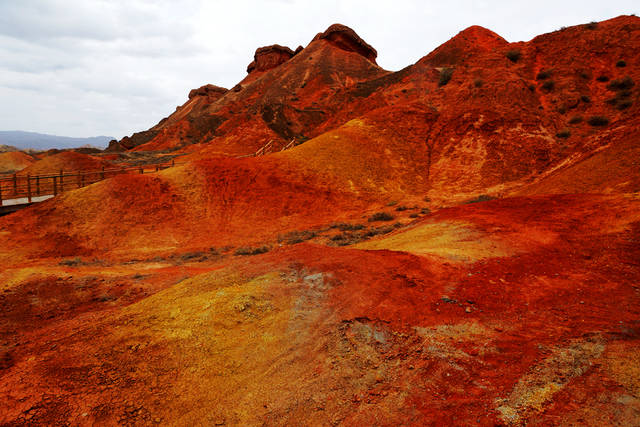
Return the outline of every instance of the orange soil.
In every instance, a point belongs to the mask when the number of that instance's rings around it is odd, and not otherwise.
[[[123,175],[63,194],[0,220],[0,424],[251,425],[638,425],[640,421],[640,218],[637,87],[630,88],[631,107],[619,110],[606,101],[613,93],[597,76],[639,78],[640,18],[621,17],[595,25],[574,27],[511,45],[486,29],[472,26],[406,70],[390,74],[348,47],[355,41],[320,39],[274,69],[251,73],[237,88],[209,96],[197,94],[175,114],[128,143],[150,139],[133,150],[178,149],[190,162],[150,175]],[[309,140],[290,150],[256,158],[225,158],[254,151],[271,138],[285,143],[293,136]],[[537,74],[550,67],[556,88],[547,92]],[[608,116],[610,125],[595,128],[584,121],[596,113]],[[455,68],[450,83],[439,85],[441,68]],[[523,57],[514,63],[504,55],[517,48]],[[555,134],[566,126],[571,134],[565,139]],[[568,123],[577,114],[585,119]]]
[[[112,164],[100,158],[72,151],[63,151],[63,152],[51,155],[43,158],[32,164],[20,172],[21,175],[42,175],[59,173],[61,170],[65,172],[84,171],[93,171],[113,167]]]
[[[32,156],[23,152],[19,151],[13,151],[11,152],[0,153],[0,172],[16,172],[22,170],[36,161]]]

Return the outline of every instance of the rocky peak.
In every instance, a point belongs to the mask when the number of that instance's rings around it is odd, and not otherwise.
[[[296,54],[298,50],[295,52],[288,47],[275,44],[269,46],[261,47],[257,49],[254,55],[254,60],[247,66],[247,72],[251,73],[255,71],[266,71],[276,67],[287,61]]]
[[[189,93],[188,98],[191,99],[197,96],[202,96],[213,97],[218,98],[225,94],[228,90],[224,88],[210,84],[208,84],[196,89],[192,89]]]
[[[357,53],[363,56],[373,63],[376,63],[377,51],[371,46],[358,36],[356,32],[347,26],[340,24],[333,24],[325,31],[316,35],[312,41],[325,40],[339,48],[347,51]]]

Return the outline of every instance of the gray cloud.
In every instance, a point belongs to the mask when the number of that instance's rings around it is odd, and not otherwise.
[[[376,1],[372,0],[328,0],[323,2],[300,0],[196,0],[178,1],[136,0],[123,1],[81,0],[0,0],[0,101],[0,129],[17,129],[71,136],[111,135],[119,137],[150,127],[175,110],[175,106],[184,102],[190,89],[208,83],[231,87],[245,76],[245,69],[257,47],[277,43],[292,46],[305,45],[318,33],[336,21],[350,26],[379,51],[378,63],[386,69],[396,70],[413,63],[464,28],[476,24],[489,28],[511,41],[527,40],[539,34],[567,26],[637,12],[636,0],[583,1],[549,1],[527,2],[488,0],[438,2],[419,0]]]

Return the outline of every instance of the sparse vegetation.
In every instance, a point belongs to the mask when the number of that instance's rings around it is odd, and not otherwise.
[[[369,223],[370,222],[381,221],[390,221],[394,219],[394,218],[395,217],[388,213],[384,212],[377,212],[368,218]]]
[[[317,236],[317,232],[312,230],[302,230],[300,231],[292,231],[280,236],[278,240],[285,243],[290,245],[300,243],[314,238]]]
[[[448,84],[452,77],[453,71],[453,69],[449,68],[444,68],[440,71],[440,75],[438,85],[441,87],[447,84]]]
[[[72,259],[66,259],[59,262],[59,265],[64,266],[75,266],[82,265],[83,263],[81,259],[82,258],[76,257]]]
[[[616,79],[612,81],[607,85],[607,89],[611,90],[612,91],[617,91],[628,90],[632,88],[635,84],[632,79],[628,76],[625,77],[620,79]]]
[[[515,63],[516,62],[520,59],[522,55],[520,51],[521,50],[514,49],[506,52],[506,57],[511,61]]]
[[[554,90],[555,86],[555,82],[552,80],[547,80],[542,84],[541,88],[545,91],[549,92]]]
[[[620,61],[617,61],[615,65],[617,66],[615,67],[623,68],[621,67],[626,67],[626,61],[622,60],[618,60]]]
[[[340,223],[335,223],[330,226],[331,229],[338,229],[341,231],[355,231],[364,229],[366,227],[362,224],[358,224]]]
[[[402,205],[400,206],[399,206],[394,210],[399,211],[405,211],[409,209],[409,207]]]
[[[581,98],[580,98],[583,103],[589,103],[591,102],[591,98],[590,97],[586,95],[582,95]]]
[[[482,79],[478,78],[476,78],[473,83],[476,88],[478,88],[482,87],[484,83]]]
[[[599,127],[608,125],[609,121],[606,117],[600,116],[593,116],[588,119],[588,124],[595,127]]]
[[[418,218],[419,216],[419,214],[417,213],[413,213],[409,215],[409,218]]]
[[[465,204],[479,203],[482,202],[490,201],[495,199],[495,197],[486,194],[482,194],[472,199],[465,202]]]
[[[551,77],[551,70],[542,70],[544,71],[540,71],[536,76],[536,80],[545,80]]]
[[[569,129],[563,129],[556,133],[556,137],[565,139],[570,137],[571,133]]]
[[[607,82],[609,81],[609,77],[605,75],[601,75],[597,77],[596,80],[600,82]]]
[[[578,124],[582,122],[584,120],[582,116],[581,115],[578,115],[571,117],[569,121],[567,122],[570,124]]]
[[[427,215],[431,213],[431,210],[430,209],[425,207],[421,209],[420,213],[423,214]]]
[[[594,21],[591,22],[585,25],[585,27],[590,30],[594,30],[597,29],[598,25],[598,23]]]
[[[580,71],[582,72],[579,72],[579,76],[583,79],[589,79],[589,77],[590,77],[588,73],[584,71]]]
[[[237,255],[246,256],[262,254],[267,252],[271,249],[267,246],[263,246],[254,248],[250,247],[240,247],[235,250],[234,254]]]
[[[528,87],[528,89],[532,92],[536,91],[535,90],[535,86],[534,84],[530,84]]]

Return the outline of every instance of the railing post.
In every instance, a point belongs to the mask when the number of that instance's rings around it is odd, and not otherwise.
[[[36,176],[36,192],[39,197],[40,194],[40,176]]]
[[[105,178],[105,168],[103,165],[102,168],[101,179],[104,180]]]
[[[13,174],[13,194],[16,195],[17,195],[17,175],[15,174]]]
[[[175,159],[172,159],[172,161],[171,166],[174,167],[175,165]]]
[[[31,185],[30,179],[30,175],[27,175],[27,191],[28,203],[30,203],[32,202]]]
[[[84,187],[85,185],[85,174],[83,173],[80,174],[81,180],[81,187]]]
[[[139,171],[141,175],[142,174],[144,173],[143,168],[144,167],[140,167]]]
[[[53,176],[53,193],[55,197],[57,194],[57,176]]]
[[[4,205],[3,204],[2,193],[2,182],[0,182],[0,206]]]
[[[61,168],[60,173],[60,192],[62,192],[64,191],[63,182],[63,171]]]

